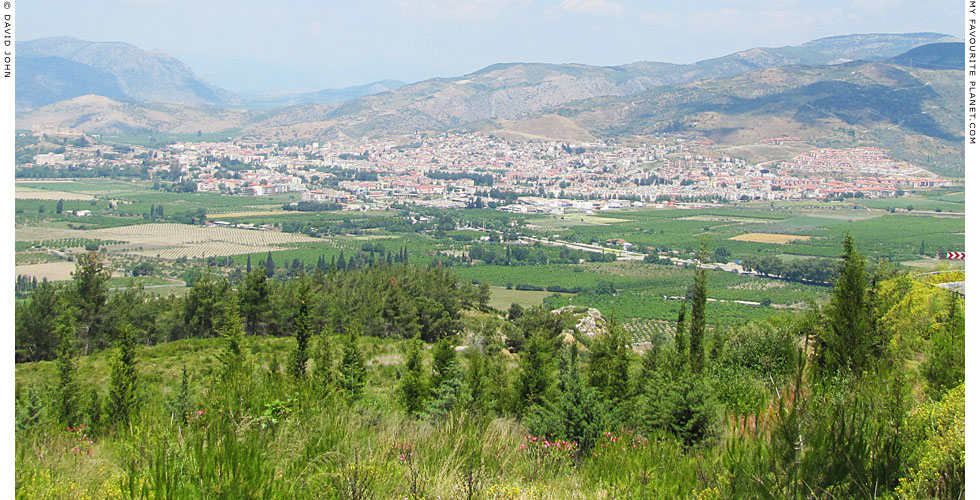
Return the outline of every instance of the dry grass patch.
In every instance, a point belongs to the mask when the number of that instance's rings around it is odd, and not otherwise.
[[[749,233],[729,238],[731,240],[761,243],[786,244],[795,241],[807,241],[811,239],[811,236],[770,233]]]
[[[73,279],[71,274],[75,269],[75,263],[71,262],[54,262],[51,263],[20,265],[15,266],[15,273],[18,275],[35,276],[39,281],[45,278],[49,281],[65,281]]]
[[[15,186],[15,199],[22,199],[46,200],[55,201],[59,200],[74,201],[84,201],[93,200],[96,198],[88,194],[59,191],[55,191],[43,189],[38,189],[25,186]]]
[[[245,211],[221,213],[212,214],[208,214],[208,218],[214,220],[225,218],[233,218],[255,216],[266,216],[290,214],[297,213],[292,211],[282,210],[265,210],[263,211]]]
[[[208,227],[180,224],[142,224],[91,230],[81,230],[50,228],[17,228],[16,240],[23,241],[70,238],[84,238],[119,241],[126,243],[108,248],[111,253],[129,253],[149,257],[158,257],[166,259],[190,258],[233,255],[281,250],[280,245],[323,241],[306,235],[273,231],[252,230],[218,226]]]

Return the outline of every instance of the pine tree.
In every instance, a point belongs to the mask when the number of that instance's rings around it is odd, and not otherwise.
[[[422,342],[416,338],[408,341],[405,366],[405,371],[399,384],[400,397],[408,415],[418,415],[423,412],[428,394],[429,388],[424,370],[421,349]]]
[[[131,326],[125,325],[120,329],[117,344],[119,351],[111,366],[108,402],[108,415],[112,422],[118,425],[127,426],[137,407],[137,392],[138,382],[136,368],[135,350],[136,346],[136,332]]]
[[[706,246],[702,240],[700,253],[695,273],[695,281],[692,295],[691,318],[689,329],[690,351],[690,365],[693,373],[701,373],[704,362],[704,343],[706,318],[707,282],[706,270],[701,266],[706,260]]]
[[[357,399],[363,391],[363,387],[365,383],[366,371],[364,361],[357,343],[360,331],[356,328],[350,328],[348,333],[346,334],[343,346],[343,354],[339,368],[340,376],[340,386],[350,399]]]
[[[57,322],[57,328],[58,345],[56,351],[57,360],[58,384],[56,396],[56,411],[60,420],[70,426],[75,424],[78,411],[77,404],[77,392],[76,369],[74,357],[76,353],[75,343],[77,334],[77,325],[75,321],[76,310],[72,307],[65,307]]]
[[[290,372],[294,377],[299,378],[305,377],[306,373],[306,366],[309,356],[307,351],[309,339],[312,335],[313,328],[310,313],[310,284],[305,275],[300,281],[296,299],[298,303],[298,308],[293,323],[297,344],[290,367]]]

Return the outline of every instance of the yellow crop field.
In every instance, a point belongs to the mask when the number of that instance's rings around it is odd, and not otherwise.
[[[810,236],[800,235],[781,234],[771,233],[749,233],[729,238],[730,240],[743,241],[762,243],[785,244],[795,241],[806,241],[812,238]]]

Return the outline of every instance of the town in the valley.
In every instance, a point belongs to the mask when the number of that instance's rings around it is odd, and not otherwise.
[[[797,137],[777,137],[760,141],[759,147],[792,146],[799,152],[789,159],[754,163],[716,150],[710,140],[665,134],[641,144],[629,145],[601,142],[516,141],[479,133],[450,133],[410,137],[400,143],[390,139],[311,142],[300,146],[241,139],[218,142],[172,142],[151,148],[142,146],[112,146],[72,130],[32,130],[35,135],[76,137],[57,152],[40,153],[17,167],[55,177],[69,171],[100,169],[126,169],[143,178],[177,181],[179,190],[257,197],[283,193],[296,193],[294,204],[311,203],[346,210],[384,209],[394,203],[408,203],[441,208],[492,207],[510,212],[558,214],[612,210],[628,206],[668,206],[755,201],[898,197],[913,189],[951,186],[954,182],[911,164],[891,158],[888,151],[872,147],[840,148],[809,147]]]

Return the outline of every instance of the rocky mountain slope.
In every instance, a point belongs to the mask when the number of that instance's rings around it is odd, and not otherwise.
[[[240,110],[211,106],[192,106],[162,103],[143,103],[123,102],[96,95],[86,95],[48,105],[32,112],[17,117],[16,127],[25,129],[48,126],[70,127],[87,133],[118,134],[179,133],[216,132],[238,127],[247,119],[247,113]]]
[[[201,80],[182,62],[161,52],[143,50],[128,43],[116,42],[90,42],[68,37],[52,37],[17,43],[18,60],[27,65],[27,71],[18,71],[16,77],[16,103],[18,111],[26,111],[69,98],[92,94],[138,102],[224,105],[241,103],[237,95]]]
[[[465,76],[427,80],[338,105],[318,104],[292,107],[261,115],[248,128],[256,132],[268,132],[285,139],[315,136],[332,137],[407,134],[422,130],[443,130],[476,124],[482,121],[520,121],[572,102],[605,97],[629,97],[664,87],[735,76],[758,70],[793,65],[823,65],[851,57],[877,58],[895,56],[909,49],[932,41],[949,39],[948,35],[915,33],[908,35],[885,34],[853,35],[817,40],[796,47],[756,48],[717,58],[686,65],[646,62],[610,67],[564,64],[514,63],[496,64]]]

